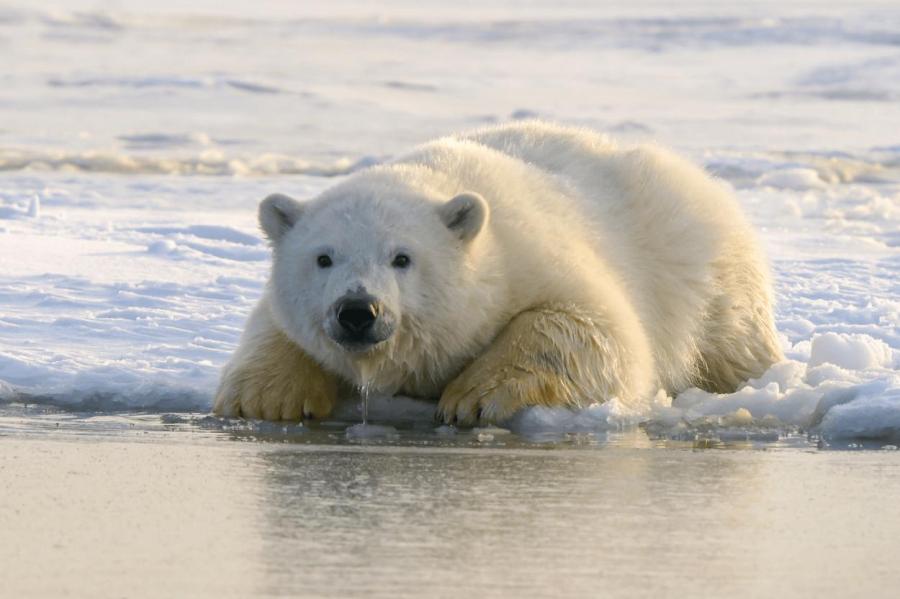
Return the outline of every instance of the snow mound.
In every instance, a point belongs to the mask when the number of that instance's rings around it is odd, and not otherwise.
[[[0,148],[0,171],[112,173],[130,175],[153,174],[223,176],[313,175],[318,176],[334,176],[345,175],[378,162],[378,158],[367,156],[356,159],[340,158],[331,162],[320,162],[283,154],[263,153],[256,155],[230,155],[222,150],[212,149],[204,150],[193,156],[158,157],[112,152],[90,151],[43,151],[12,148]]]
[[[797,190],[816,189],[825,188],[825,184],[819,176],[816,170],[808,168],[788,168],[786,169],[781,169],[766,173],[757,180],[758,185],[786,189]]]
[[[731,394],[715,394],[695,388],[682,392],[673,399],[660,390],[655,398],[639,409],[627,409],[615,399],[577,411],[536,407],[524,409],[504,425],[519,433],[605,431],[641,424],[653,435],[679,439],[688,438],[741,439],[771,441],[788,434],[803,432],[818,435],[825,440],[860,439],[895,441],[900,438],[900,378],[892,350],[886,343],[863,334],[839,334],[830,332],[814,336],[811,344],[804,341],[790,353],[802,353],[806,345],[811,345],[808,361],[786,360],[775,364],[759,378]]]
[[[893,350],[885,343],[866,334],[856,334],[852,335],[831,333],[826,333],[813,336],[812,340],[809,366],[814,367],[822,364],[829,363],[845,369],[858,370],[883,367],[890,367],[893,361]]]

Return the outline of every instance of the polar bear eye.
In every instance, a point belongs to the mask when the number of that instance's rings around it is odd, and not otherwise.
[[[408,267],[411,261],[408,255],[401,253],[396,255],[391,263],[393,267],[403,269]]]
[[[317,265],[321,268],[328,268],[332,266],[332,259],[327,255],[319,255],[317,258]]]

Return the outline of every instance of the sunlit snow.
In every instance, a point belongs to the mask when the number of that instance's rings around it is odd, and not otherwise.
[[[652,2],[616,9],[580,4],[530,3],[510,21],[510,5],[448,7],[402,2],[376,7],[347,1],[305,12],[285,2],[260,13],[210,2],[188,11],[168,2],[118,2],[116,10],[96,11],[88,1],[50,10],[17,1],[0,9],[0,40],[5,58],[0,89],[0,398],[94,410],[209,411],[219,368],[234,348],[246,317],[265,284],[269,255],[254,222],[257,201],[274,190],[308,198],[352,172],[443,133],[511,119],[538,117],[605,130],[626,143],[653,139],[680,150],[732,185],[766,246],[775,274],[778,325],[787,359],[731,395],[714,395],[694,389],[673,398],[660,394],[641,409],[627,409],[613,401],[579,411],[529,409],[506,425],[519,432],[596,430],[641,425],[654,434],[674,436],[715,429],[722,435],[768,436],[790,430],[814,431],[826,438],[900,439],[900,15],[889,3],[863,2],[838,7],[768,3],[724,7],[717,3],[687,3],[677,17],[663,18]],[[427,419],[434,404],[383,398],[373,403],[373,419]],[[342,408],[348,420],[358,416],[355,404]]]

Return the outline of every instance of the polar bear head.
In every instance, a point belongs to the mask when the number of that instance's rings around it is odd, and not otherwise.
[[[412,371],[427,371],[437,354],[463,348],[471,326],[477,326],[478,316],[466,311],[479,301],[479,285],[473,285],[480,253],[477,249],[489,219],[489,206],[478,193],[464,192],[444,195],[408,182],[389,170],[361,173],[310,201],[302,203],[282,194],[271,195],[260,203],[259,221],[273,248],[273,265],[269,288],[274,318],[286,334],[319,362],[358,385],[373,385],[386,391],[396,391]]]

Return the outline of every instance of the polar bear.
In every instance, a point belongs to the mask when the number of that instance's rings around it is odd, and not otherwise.
[[[213,410],[220,415],[295,420],[327,416],[348,384],[385,393],[437,399],[437,416],[444,421],[464,425],[505,421],[520,408],[533,405],[578,407],[614,398],[635,407],[662,388],[672,395],[693,386],[716,392],[733,392],[742,381],[758,376],[782,356],[773,322],[771,280],[757,241],[729,190],[688,162],[652,144],[624,149],[598,133],[539,122],[525,122],[486,128],[433,141],[392,162],[362,170],[310,201],[300,202],[281,194],[269,195],[259,206],[259,221],[274,250],[271,276],[263,297],[251,315],[237,351],[223,371]]]

